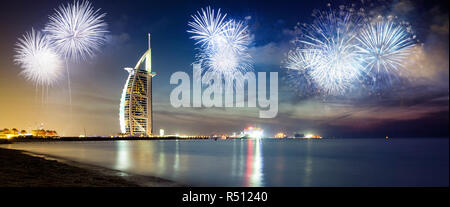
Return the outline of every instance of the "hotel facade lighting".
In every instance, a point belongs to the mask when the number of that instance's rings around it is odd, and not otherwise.
[[[139,60],[134,68],[124,68],[129,74],[122,92],[119,116],[121,132],[129,136],[149,136],[153,134],[152,98],[152,79],[156,74],[152,72],[151,63],[151,49],[150,40],[151,42],[150,34],[148,34],[148,49]]]

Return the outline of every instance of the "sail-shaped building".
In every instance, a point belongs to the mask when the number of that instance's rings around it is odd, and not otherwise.
[[[152,105],[152,79],[156,74],[152,72],[151,63],[151,55],[150,34],[148,34],[148,49],[139,60],[134,68],[124,68],[129,74],[122,92],[119,115],[121,132],[129,136],[151,136],[153,132]]]

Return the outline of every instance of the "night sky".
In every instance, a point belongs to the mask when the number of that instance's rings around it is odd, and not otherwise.
[[[70,65],[72,86],[73,114],[69,113],[68,91],[65,76],[49,90],[48,100],[42,103],[41,88],[36,92],[35,86],[19,74],[21,68],[13,63],[14,45],[19,37],[32,28],[42,29],[55,8],[61,3],[72,2],[51,0],[29,1],[17,0],[2,3],[0,10],[0,119],[0,128],[36,129],[43,122],[45,129],[55,129],[62,135],[75,135],[84,134],[84,128],[88,135],[111,135],[120,132],[118,119],[120,96],[128,74],[123,68],[133,66],[147,49],[147,33],[152,33],[152,70],[158,74],[153,81],[154,132],[158,133],[160,128],[164,128],[167,134],[205,134],[238,132],[250,125],[258,126],[264,129],[266,135],[274,135],[277,131],[311,133],[332,137],[448,137],[449,111],[449,30],[448,3],[444,1],[412,1],[406,0],[381,2],[385,11],[411,23],[412,27],[423,46],[417,57],[418,63],[408,66],[408,75],[401,77],[399,83],[376,94],[351,94],[341,97],[304,97],[283,78],[287,71],[279,66],[285,54],[289,49],[292,31],[297,22],[312,22],[311,12],[315,9],[325,9],[328,1],[319,0],[307,1],[170,1],[131,1],[100,0],[92,1],[94,7],[107,13],[106,20],[109,29],[108,42],[97,56],[85,62]],[[169,84],[170,75],[180,70],[191,74],[196,51],[194,42],[186,31],[188,22],[196,11],[207,6],[220,8],[232,18],[241,19],[248,18],[250,31],[255,37],[250,50],[255,63],[255,70],[279,72],[279,113],[275,119],[259,119],[258,108],[175,108],[170,105],[169,94],[176,86]],[[332,5],[349,4],[343,1],[331,1]]]

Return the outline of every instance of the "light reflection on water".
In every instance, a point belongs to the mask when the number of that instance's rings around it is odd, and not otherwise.
[[[254,140],[250,140],[247,142],[249,150],[247,152],[247,159],[246,166],[248,170],[246,176],[246,181],[243,186],[253,186],[251,187],[258,186],[264,186],[263,183],[263,179],[264,177],[262,173],[263,157],[262,158],[261,147],[262,142],[259,138]]]
[[[171,177],[176,177],[178,176],[179,168],[179,142],[177,139],[175,142],[175,159],[173,167],[174,171],[173,169],[173,176]]]
[[[306,162],[304,169],[305,169],[305,175],[303,179],[304,183],[304,186],[311,186],[311,178],[313,171],[312,162],[314,161],[311,159],[311,155],[310,151],[312,142],[307,142],[306,145],[306,154],[305,158]]]
[[[131,153],[129,151],[129,142],[119,141],[117,144],[118,149],[117,150],[117,156],[116,160],[115,169],[121,170],[123,171],[127,171],[132,164],[133,160],[130,157]]]
[[[195,186],[448,186],[448,156],[448,139],[399,139],[386,143],[384,139],[344,139],[300,140],[250,139],[246,140],[171,140],[131,141],[31,143],[19,143],[6,146],[10,148],[26,150],[38,153],[47,154],[136,174],[157,176]]]

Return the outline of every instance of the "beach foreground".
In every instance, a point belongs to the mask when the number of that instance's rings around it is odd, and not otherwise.
[[[421,187],[448,187],[448,138],[378,138],[356,139],[347,138],[337,139],[279,139],[261,138],[263,139],[197,140],[146,140],[72,141],[36,142],[5,144],[0,146],[7,149],[16,149],[50,158],[55,158],[65,164],[86,169],[100,169],[108,175],[115,175],[142,186],[173,186],[170,181],[196,187],[341,187],[406,187],[410,186]],[[137,175],[145,179],[133,179]]]
[[[84,165],[79,163],[68,161],[63,162],[49,159],[42,157],[34,156],[23,151],[0,148],[0,186],[3,187],[117,187],[162,186],[177,186],[173,182],[157,178],[127,175],[118,176],[120,172],[116,172],[109,170],[92,166]]]

